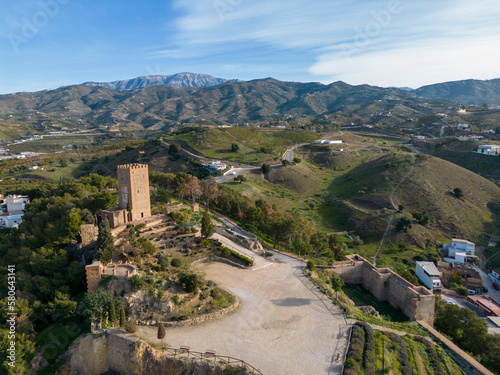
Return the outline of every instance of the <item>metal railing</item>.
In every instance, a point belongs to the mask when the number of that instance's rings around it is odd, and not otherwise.
[[[252,373],[250,374],[264,375],[261,371],[257,369],[243,360],[228,356],[219,355],[213,350],[206,350],[205,353],[190,350],[190,348],[186,346],[183,346],[179,349],[169,348],[165,348],[164,352],[168,353],[174,356],[186,356],[189,358],[204,360],[209,360],[218,361],[228,365],[235,365],[243,367]]]

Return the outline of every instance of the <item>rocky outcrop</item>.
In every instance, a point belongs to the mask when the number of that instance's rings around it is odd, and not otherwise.
[[[224,366],[204,361],[188,358],[172,357],[161,351],[156,350],[133,335],[127,334],[117,330],[110,330],[99,335],[90,334],[76,340],[67,352],[67,362],[60,370],[61,375],[100,375],[110,370],[127,375],[155,375],[159,374],[180,375],[223,375]],[[237,374],[249,374],[243,370]]]

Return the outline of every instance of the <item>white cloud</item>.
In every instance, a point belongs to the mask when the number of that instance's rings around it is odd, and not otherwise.
[[[255,1],[245,0],[175,0],[175,8],[182,14],[175,23],[177,32],[169,47],[151,54],[177,58],[232,55],[231,64],[242,64],[244,57],[254,54],[259,56],[254,63],[274,67],[278,64],[277,57],[285,61],[292,55],[296,60],[296,67],[304,67],[302,77],[309,75],[311,79],[324,81],[341,79],[349,83],[369,83],[381,85],[405,85],[416,86],[427,83],[474,77],[493,76],[499,61],[498,53],[494,49],[500,38],[499,8],[496,0],[443,0],[438,2],[429,0],[341,0],[334,1],[280,0]]]

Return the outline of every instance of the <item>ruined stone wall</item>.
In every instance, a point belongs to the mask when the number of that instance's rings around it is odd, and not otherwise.
[[[108,330],[108,332],[97,335],[90,334],[74,341],[67,353],[67,362],[60,370],[61,375],[100,375],[109,370],[128,375],[155,375],[159,374],[182,375],[223,375],[223,367],[213,363],[185,358],[175,358],[140,341],[136,336],[124,333],[118,330]]]
[[[334,263],[333,273],[342,278],[345,283],[354,284],[363,284],[363,262],[355,262],[347,261],[345,262],[338,262]],[[337,263],[342,263],[341,265]]]
[[[99,284],[101,280],[102,270],[102,266],[100,262],[95,262],[85,267],[87,283],[87,287],[88,291],[93,292],[97,291]]]
[[[377,268],[363,258],[358,255],[351,255],[346,257],[346,261],[334,263],[332,271],[344,280],[344,282],[354,284],[360,284],[380,301],[388,301],[394,308],[399,308],[412,320],[422,320],[432,325],[434,321],[435,313],[435,296],[424,287],[417,287],[406,280],[389,269],[383,268]]]

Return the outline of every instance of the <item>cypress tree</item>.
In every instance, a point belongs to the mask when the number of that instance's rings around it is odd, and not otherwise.
[[[208,238],[212,236],[215,231],[215,227],[211,220],[208,210],[208,209],[204,211],[201,222],[201,233],[203,237]]]
[[[99,228],[97,242],[98,258],[104,265],[110,262],[112,258],[113,253],[115,249],[113,236],[112,236],[108,220],[104,218],[99,225]]]
[[[116,311],[114,301],[112,301],[110,305],[109,314],[109,320],[112,326],[117,320]]]
[[[124,327],[126,323],[126,317],[124,308],[122,307],[120,310],[120,316],[119,323],[121,327]]]

